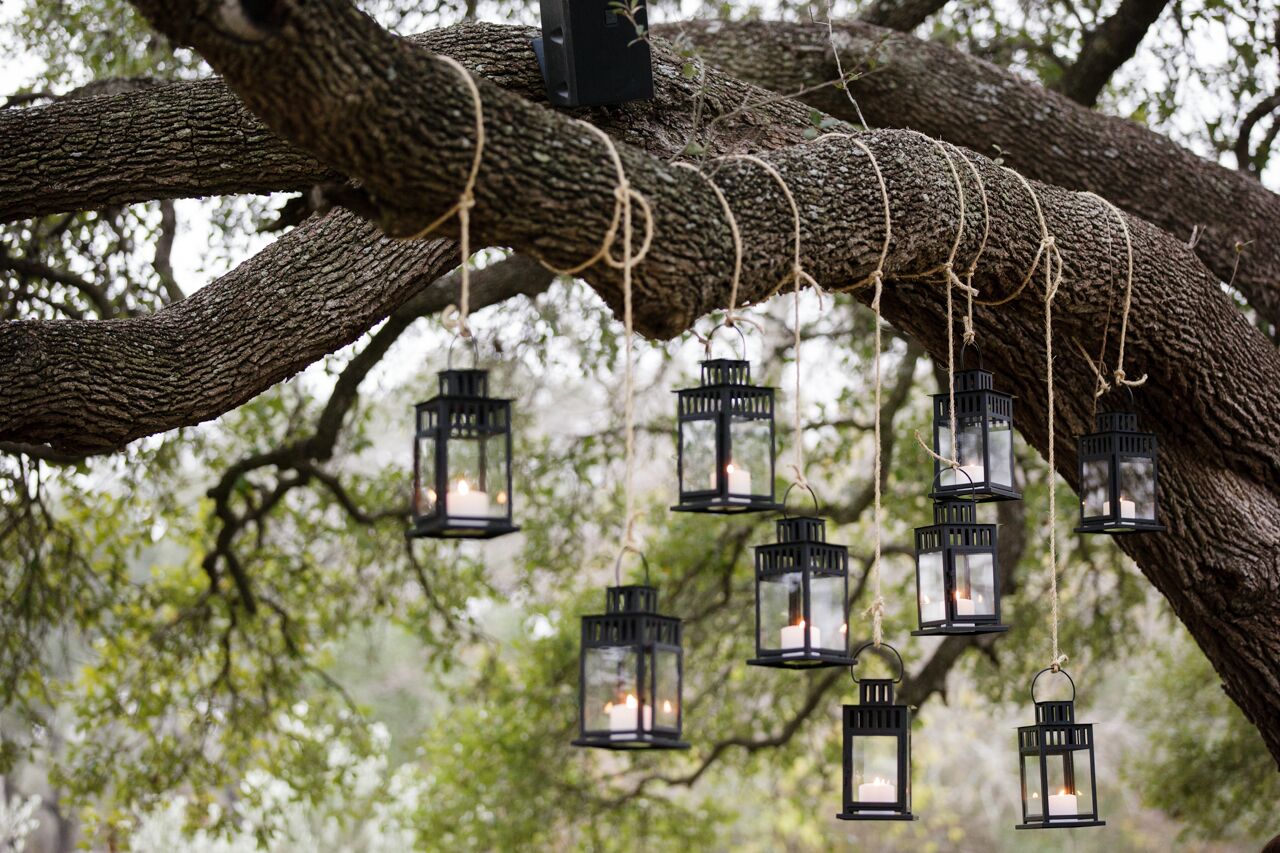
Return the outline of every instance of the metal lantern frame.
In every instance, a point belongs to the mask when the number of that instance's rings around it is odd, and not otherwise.
[[[683,656],[681,619],[658,613],[658,594],[656,588],[648,585],[648,565],[645,561],[645,585],[618,585],[606,589],[606,614],[582,616],[578,709],[580,737],[572,742],[576,746],[621,750],[650,749],[687,749],[690,745],[681,741],[683,718]],[[630,696],[635,698],[634,725],[615,727],[611,719],[609,727],[590,726],[587,707],[594,697],[589,696],[589,658],[592,650],[612,650],[621,660],[634,659],[634,668],[625,671]],[[676,687],[675,725],[659,725],[655,706],[659,690],[658,663],[660,655],[674,655]],[[607,704],[604,713],[611,713]]]
[[[1155,434],[1138,431],[1137,415],[1131,411],[1110,411],[1095,414],[1095,432],[1080,437],[1078,444],[1080,487],[1080,521],[1075,532],[1111,534],[1162,532],[1167,528],[1159,522],[1158,475],[1158,448]],[[1125,473],[1140,465],[1149,465],[1149,473],[1137,485],[1150,491],[1150,518],[1138,516],[1138,494],[1127,481],[1132,477]],[[1089,511],[1095,478],[1090,471],[1097,471],[1097,466],[1103,466],[1102,502],[1095,513]],[[1135,506],[1132,516],[1124,515],[1126,503]]]
[[[745,358],[710,358],[701,362],[701,384],[697,387],[678,390],[677,472],[679,488],[679,500],[673,511],[727,514],[780,511],[783,506],[775,500],[776,443],[774,387],[751,385],[750,364]],[[747,470],[755,469],[749,492],[733,490],[734,441],[734,422],[768,426],[768,472],[761,471],[752,463]],[[708,423],[714,431],[714,468],[695,471],[686,453],[687,443],[699,440],[694,429],[705,430]]]
[[[898,663],[898,676],[892,679],[858,679],[852,666],[849,673],[859,687],[860,705],[843,705],[843,757],[842,761],[843,797],[842,811],[836,816],[842,820],[917,820],[911,812],[911,769],[910,746],[911,713],[908,706],[894,703],[894,685],[902,681],[904,667],[900,654],[891,646],[883,643],[882,647],[892,652]],[[881,738],[894,738],[896,753],[896,773],[894,798],[879,800],[861,799],[864,784],[855,787],[855,763],[858,759],[859,738]],[[862,652],[874,645],[868,641],[854,652],[855,663]],[[871,787],[881,789],[885,786],[872,783]]]
[[[756,657],[748,661],[749,665],[799,669],[854,665],[854,660],[849,653],[848,619],[849,613],[848,578],[849,555],[846,546],[826,542],[825,521],[816,515],[817,501],[815,496],[815,516],[786,516],[776,520],[777,542],[755,547],[756,585]],[[775,647],[764,641],[778,626],[765,624],[766,586],[781,583],[788,587],[788,620],[783,632],[800,626],[801,645],[784,645],[781,634]],[[833,645],[823,642],[831,631],[830,613],[833,595],[839,618],[838,643]],[[838,580],[838,589],[829,589],[830,584],[815,585],[814,580]],[[820,630],[818,643],[813,642],[816,627]]]
[[[1018,727],[1018,738],[1022,799],[1022,822],[1015,829],[1075,828],[1106,825],[1098,816],[1093,726],[1076,722],[1074,705],[1076,690],[1074,681],[1065,670],[1055,670],[1068,678],[1072,692],[1070,700],[1036,701],[1035,686],[1042,674],[1056,671],[1051,667],[1040,671],[1032,681],[1031,692],[1036,718],[1035,725]],[[1060,796],[1072,796],[1076,809],[1073,813],[1053,814],[1051,775],[1055,766],[1061,769]],[[1077,808],[1080,791],[1079,777],[1086,761],[1088,768],[1089,811],[1082,812]],[[1029,774],[1029,765],[1034,765],[1034,773]]]
[[[997,525],[977,523],[977,501],[970,499],[945,499],[934,502],[934,524],[915,529],[917,609],[919,629],[911,633],[915,636],[998,633],[1010,630],[1001,623],[1000,598],[1000,574]],[[990,613],[960,613],[961,590],[969,590],[970,609],[975,611],[971,559],[984,557],[990,558]],[[943,590],[940,613],[935,603],[927,600],[925,589],[931,586],[925,572],[936,575],[937,569],[925,567],[923,558],[939,554]],[[961,579],[961,560],[966,577]]]
[[[974,476],[974,470],[965,471],[968,481],[942,484],[942,476],[951,468],[936,457],[960,459],[959,446],[964,442],[952,435],[952,454],[942,453],[942,434],[951,430],[950,393],[933,394],[933,440],[935,485],[930,496],[935,499],[970,497],[979,501],[1019,500],[1022,496],[1014,483],[1015,467],[1013,445],[1013,396],[994,389],[993,373],[982,368],[980,351],[977,368],[960,370],[954,374],[954,392],[957,429],[963,434],[962,424],[977,422],[980,426],[981,438],[980,459],[963,458],[967,468],[981,462],[981,476]],[[1009,438],[1008,447],[1001,452],[992,447],[992,421],[1007,422]],[[1009,473],[1008,483],[991,480],[996,461]],[[961,348],[961,362],[963,366],[966,346]]]
[[[414,473],[411,538],[489,539],[519,530],[513,523],[511,400],[488,396],[488,371],[480,368],[453,369],[451,351],[449,368],[439,373],[439,394],[415,406]],[[451,474],[452,448],[460,449],[461,442],[475,442],[477,446],[476,473],[479,481],[470,487],[494,499],[488,506],[502,506],[504,511],[482,515],[451,511],[449,506]],[[498,482],[491,482],[490,455],[495,449],[501,454]]]

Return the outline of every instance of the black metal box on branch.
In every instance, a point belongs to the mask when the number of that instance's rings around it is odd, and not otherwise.
[[[863,679],[859,681],[860,705],[843,705],[843,807],[837,817],[843,820],[914,820],[911,809],[910,711],[906,705],[895,704],[895,684],[901,681],[901,673],[897,679]]]
[[[951,433],[950,394],[934,394],[933,449],[940,457],[957,460],[959,467],[953,468],[935,459],[935,488],[931,496],[936,499],[964,496],[984,501],[1021,499],[1021,495],[1014,485],[1013,428],[1013,396],[994,390],[992,373],[980,368],[958,371],[955,375],[955,418],[959,441],[954,443]]]
[[[1081,514],[1077,533],[1110,533],[1159,532],[1166,529],[1157,520],[1157,443],[1155,434],[1139,432],[1136,413],[1118,411],[1099,413],[1096,417],[1096,431],[1079,438]]]
[[[724,513],[776,511],[782,508],[775,500],[774,388],[751,385],[749,362],[736,359],[711,359],[701,362],[701,383],[698,387],[678,390],[678,427],[677,456],[680,499],[673,511]]]
[[[580,736],[573,745],[613,749],[683,749],[689,746],[681,741],[683,656],[681,619],[658,614],[656,589],[648,585],[608,587],[606,614],[583,616],[580,658]]]
[[[1000,624],[1000,592],[996,524],[977,524],[975,500],[942,500],[934,504],[934,525],[915,529],[919,629],[913,635],[969,634],[1001,632],[1009,630]]]
[[[848,666],[853,664],[848,645],[848,550],[843,546],[825,542],[825,521],[814,516],[777,519],[777,542],[756,547],[756,594],[757,654],[751,665],[793,668]]]
[[[1035,685],[1039,678],[1052,669],[1044,669],[1032,681],[1032,696],[1035,707],[1036,725],[1018,727],[1018,742],[1021,767],[1022,821],[1016,829],[1071,828],[1106,825],[1098,818],[1093,725],[1076,723],[1074,710],[1075,684],[1064,671],[1060,671],[1071,683],[1071,700],[1035,701]]]
[[[647,41],[647,9],[644,0],[540,0],[542,38],[533,40],[533,47],[543,75],[549,100],[555,106],[592,106],[652,99],[654,94],[650,45]]]
[[[411,537],[444,538],[491,538],[518,530],[512,523],[511,436],[511,401],[488,397],[488,371],[480,369],[448,369],[439,374],[440,394],[415,406],[414,479]]]

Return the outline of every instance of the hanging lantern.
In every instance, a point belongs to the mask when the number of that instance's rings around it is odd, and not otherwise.
[[[440,394],[416,406],[415,471],[411,537],[446,538],[491,538],[519,530],[512,522],[511,447],[510,400],[488,397],[488,371],[481,369],[448,369],[439,373]]]
[[[1155,434],[1138,432],[1137,414],[1117,411],[1096,414],[1096,432],[1079,438],[1081,517],[1077,532],[1109,534],[1164,531],[1165,527],[1157,521],[1157,443]]]
[[[1093,731],[1092,724],[1075,723],[1074,699],[1076,694],[1074,682],[1064,670],[1058,670],[1071,684],[1071,699],[1066,701],[1035,701],[1035,683],[1042,674],[1053,671],[1047,668],[1037,673],[1031,688],[1037,724],[1018,728],[1022,791],[1022,822],[1016,829],[1069,828],[1106,825],[1098,818]]]
[[[898,660],[898,676],[894,679],[853,679],[859,685],[860,705],[843,705],[843,809],[836,817],[845,820],[915,820],[911,812],[910,710],[904,705],[894,704],[894,685],[902,681],[903,663],[894,647],[884,645]],[[855,659],[873,644],[865,642],[854,654]]]
[[[848,644],[848,554],[846,546],[827,543],[825,539],[825,523],[820,517],[803,517],[777,519],[777,543],[756,546],[756,591],[757,657],[749,661],[751,665],[791,668],[805,668],[853,665]]]
[[[1004,632],[1009,628],[1000,624],[1000,597],[996,524],[976,524],[976,503],[972,500],[941,500],[934,503],[934,524],[915,529],[918,613],[920,627],[913,635],[970,634]]]
[[[701,362],[701,386],[678,391],[678,449],[679,502],[674,511],[725,513],[776,511],[782,506],[775,502],[774,388],[751,385],[749,362],[735,359],[712,359]]]
[[[580,662],[580,736],[573,745],[613,749],[688,749],[688,744],[680,741],[682,726],[682,626],[679,618],[660,615],[657,610],[657,589],[646,585],[608,587],[606,614],[583,617]]]
[[[1012,396],[993,390],[993,374],[979,367],[975,369],[961,370],[954,377],[956,417],[956,429],[959,434],[958,451],[953,458],[949,393],[934,394],[933,439],[934,452],[945,459],[956,459],[960,468],[954,469],[935,459],[934,463],[936,486],[931,496],[935,499],[964,496],[983,501],[1021,499],[1021,494],[1014,486]]]

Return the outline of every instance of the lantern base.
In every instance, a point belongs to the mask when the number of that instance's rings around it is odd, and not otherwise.
[[[908,812],[883,812],[879,813],[866,811],[839,812],[836,817],[841,820],[853,821],[876,820],[916,821],[918,817]]]
[[[760,512],[781,512],[785,508],[782,504],[771,501],[743,500],[728,500],[721,498],[714,498],[709,500],[683,503],[670,507],[671,511],[718,514],[734,514]]]
[[[660,737],[649,734],[642,734],[626,740],[616,740],[609,736],[589,736],[581,737],[572,741],[572,745],[581,747],[600,748],[618,751],[637,750],[651,750],[672,749],[681,750],[691,748],[688,743],[664,737]]]
[[[1116,535],[1120,534],[1154,532],[1165,532],[1167,527],[1153,520],[1125,519],[1114,521],[1107,519],[1094,519],[1081,522],[1075,529],[1076,533]]]
[[[434,517],[416,520],[414,524],[405,534],[407,538],[460,539],[490,539],[518,531],[519,527],[504,520],[485,521],[474,524],[460,524],[445,517]]]
[[[959,499],[966,499],[978,502],[989,502],[1013,500],[1022,500],[1022,493],[1016,489],[992,484],[980,483],[975,486],[967,484],[956,486],[940,486],[930,493],[930,498],[934,500]]]
[[[916,630],[911,632],[911,636],[930,636],[961,635],[968,634],[973,635],[1006,632],[1010,630],[1008,626],[997,624],[963,624],[957,624],[933,626]]]
[[[763,656],[747,661],[748,665],[766,667],[792,669],[811,669],[833,667],[851,667],[857,662],[853,658],[841,655],[823,652],[810,652],[806,654],[786,656],[780,654]]]
[[[1106,821],[1087,819],[1082,820],[1058,820],[1039,822],[1032,822],[1016,825],[1014,829],[1023,830],[1048,829],[1069,829],[1085,827],[1106,826]]]

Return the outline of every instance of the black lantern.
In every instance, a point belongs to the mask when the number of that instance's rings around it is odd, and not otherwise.
[[[533,48],[543,75],[548,99],[555,106],[589,106],[652,99],[654,92],[650,44],[646,38],[647,12],[645,0],[540,0],[542,37],[533,40]]]
[[[969,634],[1003,632],[1009,629],[1000,624],[999,579],[996,524],[977,524],[974,500],[940,500],[934,504],[934,524],[915,529],[918,613],[920,627],[913,635]]]
[[[1138,432],[1137,416],[1133,413],[1116,411],[1096,414],[1096,431],[1079,439],[1081,517],[1077,532],[1109,534],[1164,531],[1165,527],[1157,521],[1157,443],[1155,434]]]
[[[775,502],[774,388],[750,385],[750,366],[746,360],[712,359],[701,362],[701,386],[678,390],[678,448],[679,503],[672,510],[696,512],[725,513],[776,511],[782,506]]]
[[[415,467],[411,537],[448,538],[491,538],[518,530],[512,523],[511,444],[510,400],[488,397],[488,371],[480,369],[449,369],[439,373],[440,394],[416,406]]]
[[[1071,684],[1071,699],[1066,701],[1035,701],[1035,684],[1039,677],[1052,669],[1044,669],[1032,681],[1032,697],[1035,707],[1036,725],[1018,727],[1019,754],[1021,763],[1022,821],[1016,829],[1070,828],[1106,825],[1098,818],[1093,731],[1092,724],[1075,723],[1075,685],[1065,671],[1059,670]]]
[[[897,658],[899,671],[896,679],[853,679],[859,685],[860,705],[843,705],[843,810],[836,816],[843,820],[914,820],[911,810],[910,711],[906,705],[894,704],[894,685],[902,681],[903,662],[894,648],[884,645]],[[873,644],[867,642],[856,651],[855,658]]]
[[[657,589],[646,585],[609,587],[605,614],[582,617],[579,718],[581,735],[573,745],[613,749],[685,749],[689,745],[680,741],[682,726],[682,671],[681,620],[657,613]]]
[[[946,459],[954,459],[960,464],[957,470],[935,459],[935,488],[930,497],[937,499],[963,496],[982,501],[1021,499],[1021,494],[1014,486],[1012,396],[993,390],[993,373],[980,368],[958,371],[954,376],[956,419],[956,429],[959,435],[958,449],[954,457],[951,430],[950,394],[934,394],[933,447],[936,454]]]
[[[825,521],[816,517],[785,517],[777,521],[777,543],[756,546],[756,593],[757,657],[748,662],[752,665],[792,668],[849,666],[853,664],[848,645],[848,554],[846,546],[827,543],[825,539]]]

